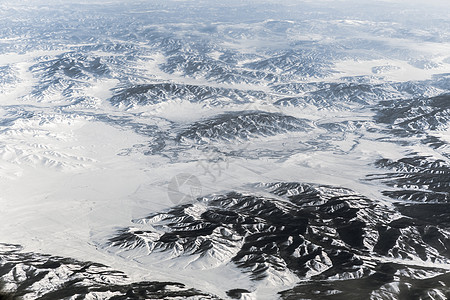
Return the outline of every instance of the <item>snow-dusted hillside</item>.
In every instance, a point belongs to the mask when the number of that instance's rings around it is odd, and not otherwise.
[[[439,0],[426,2],[380,1],[195,1],[4,1],[0,3],[0,242],[0,298],[27,299],[443,299],[450,297],[450,57],[449,4]]]

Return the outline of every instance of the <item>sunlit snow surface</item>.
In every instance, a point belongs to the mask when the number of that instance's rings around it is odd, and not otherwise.
[[[79,1],[1,1],[0,6],[0,233],[0,297],[35,299],[85,298],[90,299],[229,299],[445,299],[450,297],[450,39],[450,5],[443,1],[420,2],[280,1]]]

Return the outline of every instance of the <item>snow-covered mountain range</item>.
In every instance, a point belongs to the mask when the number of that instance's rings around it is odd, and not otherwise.
[[[450,298],[450,6],[443,1],[416,2],[390,1],[212,1],[4,1],[0,3],[0,226],[0,299],[439,299]]]

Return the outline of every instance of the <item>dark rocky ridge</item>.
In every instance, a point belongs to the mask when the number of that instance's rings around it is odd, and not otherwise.
[[[381,103],[381,107],[378,112],[377,121],[383,123],[389,124],[394,128],[401,128],[415,134],[420,132],[422,133],[429,130],[440,130],[448,128],[448,126],[450,119],[450,94],[445,94],[436,97],[386,101]]]
[[[220,299],[212,295],[187,287],[180,283],[170,282],[145,281],[141,282],[131,282],[125,274],[98,263],[77,261],[73,259],[28,252],[23,252],[19,245],[0,244],[0,299],[37,299],[42,300],[65,299],[100,299],[123,300],[146,299],[171,299],[175,298],[190,299]]]
[[[127,87],[121,89],[117,89],[116,94],[110,98],[110,102],[116,106],[122,106],[126,108],[132,108],[136,106],[142,106],[160,103],[172,100],[183,100],[195,103],[200,103],[212,105],[235,104],[241,104],[250,103],[255,101],[264,99],[269,97],[264,92],[258,91],[244,90],[225,88],[217,88],[209,86],[179,84],[173,83],[155,83],[151,84],[144,84]]]
[[[380,263],[373,268],[373,274],[357,279],[350,280],[316,281],[303,282],[294,288],[280,293],[281,298],[286,300],[307,299],[326,299],[335,300],[358,299],[433,299],[445,300],[450,296],[450,277],[448,271],[444,269],[421,267],[408,267],[393,263]]]
[[[391,170],[392,172],[381,174],[368,175],[369,180],[378,180],[391,187],[395,187],[395,190],[385,191],[382,193],[395,199],[399,199],[411,201],[432,202],[441,202],[448,203],[450,200],[450,166],[443,160],[436,160],[431,157],[421,156],[411,156],[395,161],[387,159],[381,159],[377,161],[375,165],[380,168]]]
[[[166,253],[165,258],[173,261],[189,256],[192,266],[201,265],[204,260],[215,266],[232,263],[243,270],[253,280],[288,280],[293,273],[298,280],[314,279],[308,283],[303,283],[291,292],[286,292],[282,297],[301,296],[304,288],[318,287],[323,280],[332,280],[328,285],[340,287],[343,295],[353,295],[350,287],[355,281],[368,286],[364,292],[375,293],[386,284],[396,285],[405,280],[413,282],[420,272],[431,272],[431,277],[444,275],[447,270],[439,268],[439,264],[447,264],[450,259],[450,231],[446,224],[437,224],[433,218],[428,219],[426,214],[417,215],[417,211],[402,206],[387,207],[347,189],[296,183],[274,183],[258,187],[274,195],[272,197],[234,192],[200,199],[196,202],[178,206],[168,211],[154,214],[145,218],[134,220],[135,225],[121,230],[109,240],[108,247],[111,251],[140,260],[150,256]],[[391,260],[403,262],[404,266],[398,265],[393,272]],[[392,275],[398,270],[405,273],[401,280]],[[436,267],[422,268],[420,263],[433,263]],[[438,283],[430,279],[430,289]],[[366,283],[374,280],[379,283],[373,285]]]
[[[181,143],[193,142],[199,144],[207,143],[220,140],[230,141],[238,139],[243,140],[247,140],[253,137],[264,136],[271,136],[288,132],[305,131],[313,128],[308,120],[300,119],[279,113],[274,113],[259,111],[250,111],[230,112],[207,119],[199,121],[188,126],[188,128],[179,133],[176,139]]]

